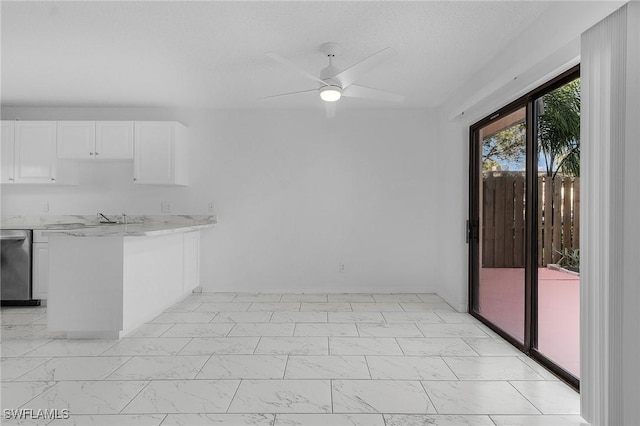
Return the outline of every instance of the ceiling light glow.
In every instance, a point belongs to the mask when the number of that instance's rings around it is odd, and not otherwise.
[[[332,85],[328,85],[320,89],[320,96],[323,101],[328,102],[334,102],[340,99],[342,91],[339,86]]]

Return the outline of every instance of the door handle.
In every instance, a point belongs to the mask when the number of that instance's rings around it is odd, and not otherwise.
[[[477,240],[479,237],[479,220],[467,220],[466,223],[467,228],[466,237],[466,243],[468,244],[473,240]]]

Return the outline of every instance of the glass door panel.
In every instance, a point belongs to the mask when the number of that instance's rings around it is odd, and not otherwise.
[[[477,313],[520,342],[524,343],[525,265],[525,202],[526,180],[526,128],[525,123],[526,107],[522,108],[496,119],[477,130],[476,138],[480,164],[477,170],[481,175],[478,180],[479,222],[478,266],[479,270],[475,307]]]
[[[580,314],[579,276],[580,256],[579,248],[580,162],[580,79],[575,79],[535,99],[536,140],[538,153],[537,204],[538,239],[537,308],[537,338],[533,342],[538,352],[579,379],[579,336]]]

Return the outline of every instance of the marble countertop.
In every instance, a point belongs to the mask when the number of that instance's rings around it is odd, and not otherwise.
[[[177,215],[167,216],[127,216],[128,223],[102,224],[92,216],[28,217],[19,217],[3,218],[2,229],[29,229],[43,231],[43,235],[50,237],[60,236],[83,237],[117,237],[152,236],[203,229],[213,226],[217,223],[217,216],[209,216]]]
[[[164,224],[152,223],[136,223],[132,224],[113,224],[98,226],[86,226],[74,229],[52,230],[43,234],[50,238],[55,237],[123,237],[152,236],[203,229],[213,226],[215,223],[189,225],[184,223],[176,224],[162,223]]]

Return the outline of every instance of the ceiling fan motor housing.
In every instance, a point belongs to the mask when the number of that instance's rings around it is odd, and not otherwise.
[[[320,79],[324,81],[327,85],[332,86],[336,86],[340,89],[342,89],[341,84],[338,80],[333,78],[341,71],[333,65],[332,61],[334,57],[338,54],[340,50],[340,46],[336,43],[332,42],[328,42],[321,45],[320,49],[323,54],[329,58],[329,65],[320,71]]]
[[[320,47],[320,51],[326,56],[333,57],[337,56],[340,52],[340,47],[337,43],[333,42],[329,42],[322,44]]]

